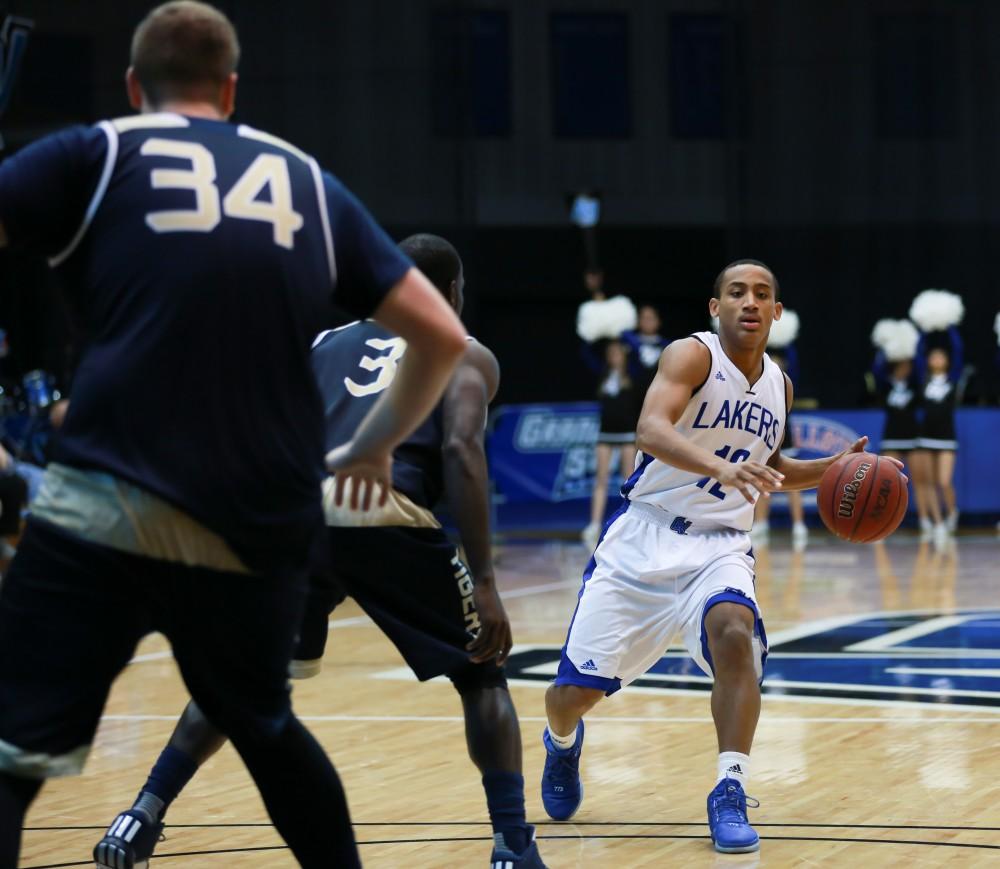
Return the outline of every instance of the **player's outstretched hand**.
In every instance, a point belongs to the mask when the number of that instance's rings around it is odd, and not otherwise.
[[[374,502],[375,506],[382,507],[386,503],[391,485],[391,453],[382,453],[371,455],[354,455],[353,444],[349,442],[328,452],[325,461],[327,469],[335,475],[334,502],[339,507],[343,505],[345,492],[349,491],[349,509],[366,511],[370,510]]]
[[[757,462],[748,461],[737,463],[726,463],[722,471],[718,473],[717,478],[720,484],[725,487],[731,487],[739,490],[745,499],[751,504],[755,503],[756,491],[765,494],[781,488],[784,475],[767,465]]]
[[[497,666],[503,666],[512,648],[512,636],[510,623],[493,581],[476,579],[473,590],[473,596],[480,622],[480,629],[475,639],[466,646],[472,663],[484,663],[495,659]]]

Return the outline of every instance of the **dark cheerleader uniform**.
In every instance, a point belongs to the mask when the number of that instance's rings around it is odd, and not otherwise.
[[[880,445],[881,449],[902,452],[916,449],[919,430],[917,414],[918,396],[916,388],[910,380],[902,380],[890,379],[884,391],[884,400],[886,411],[885,424]]]
[[[955,386],[946,374],[932,376],[927,382],[923,391],[923,400],[924,414],[919,429],[918,448],[945,451],[955,451],[958,447],[955,426],[955,411],[956,395]]]
[[[607,444],[629,444],[635,440],[637,395],[633,383],[623,384],[622,379],[616,372],[610,372],[605,377],[600,388],[600,431],[597,442]]]

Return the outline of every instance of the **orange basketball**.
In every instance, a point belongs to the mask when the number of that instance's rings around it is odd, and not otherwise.
[[[817,504],[820,516],[828,529],[838,537],[852,542],[867,543],[884,539],[900,525],[908,506],[907,480],[897,466],[887,459],[867,452],[848,454],[832,464],[825,472],[818,487]]]

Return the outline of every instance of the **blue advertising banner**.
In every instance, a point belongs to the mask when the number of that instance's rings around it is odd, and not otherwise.
[[[498,407],[493,415],[488,447],[492,477],[502,504],[558,504],[589,499],[594,477],[594,449],[599,427],[598,404],[582,401],[578,403],[513,405]],[[1000,513],[1000,462],[996,461],[1000,437],[1000,408],[964,408],[957,411],[957,428],[960,448],[957,454],[955,479],[959,508],[964,514]],[[821,457],[841,451],[863,434],[870,436],[870,450],[877,452],[885,414],[876,410],[819,410],[790,414],[792,437],[801,458]],[[621,475],[613,466],[609,495],[613,495],[620,484]]]

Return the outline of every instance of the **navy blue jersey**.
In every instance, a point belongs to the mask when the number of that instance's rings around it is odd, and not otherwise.
[[[327,449],[333,449],[349,440],[382,391],[390,385],[406,347],[406,342],[372,321],[363,321],[320,335],[313,349],[313,367],[325,407]],[[393,486],[418,505],[433,510],[443,491],[442,449],[443,433],[443,411],[440,402],[433,412],[393,454]]]
[[[330,321],[334,303],[360,317],[370,314],[411,265],[360,204],[334,177],[320,170],[314,159],[267,133],[219,121],[155,113],[71,129],[43,139],[0,164],[0,218],[11,244],[45,255],[62,272],[84,339],[68,415],[55,449],[55,461],[111,473],[169,501],[226,539],[252,568],[264,570],[298,562],[321,520],[322,407],[308,360],[311,338]]]

